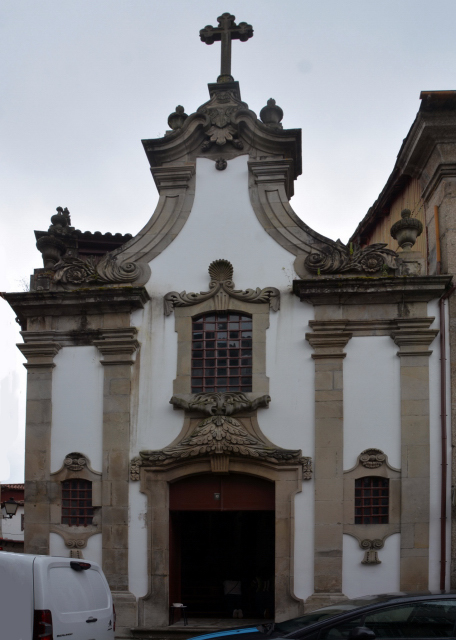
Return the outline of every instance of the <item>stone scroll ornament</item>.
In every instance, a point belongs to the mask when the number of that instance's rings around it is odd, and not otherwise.
[[[381,562],[378,557],[378,550],[384,548],[384,540],[380,539],[362,539],[359,543],[361,549],[365,551],[363,561],[362,559],[361,564],[380,564]]]
[[[338,240],[333,246],[310,253],[306,258],[304,263],[308,270],[320,274],[331,274],[342,273],[352,271],[364,272],[369,274],[397,268],[397,253],[387,248],[387,243],[375,243],[362,248],[352,245],[346,246]]]
[[[359,457],[359,462],[366,468],[372,469],[380,467],[386,460],[386,455],[381,450],[374,448],[364,450]]]
[[[303,468],[303,479],[310,479],[312,471],[311,458],[301,456],[301,450],[290,450],[272,447],[249,432],[239,421],[231,416],[242,411],[253,411],[260,407],[267,407],[271,399],[267,394],[250,401],[243,392],[198,393],[194,401],[189,402],[177,396],[173,396],[169,402],[176,407],[191,412],[205,413],[208,417],[199,422],[191,434],[174,446],[154,451],[141,451],[140,456],[133,459],[131,465],[131,480],[139,480],[140,467],[164,466],[196,457],[229,456],[247,457],[275,464],[300,464]]]
[[[71,256],[61,258],[51,269],[55,271],[54,282],[76,285],[81,284],[117,283],[121,284],[133,282],[140,276],[140,270],[138,265],[133,262],[117,263],[116,258],[107,254],[101,257],[89,256],[84,260]]]
[[[280,292],[276,287],[271,287],[241,290],[236,290],[234,282],[232,281],[233,273],[233,267],[229,261],[221,259],[211,263],[208,270],[211,278],[209,285],[209,291],[197,293],[187,293],[184,291],[180,293],[173,291],[165,295],[164,299],[165,303],[164,311],[166,315],[170,315],[175,307],[185,307],[195,305],[220,295],[225,295],[240,301],[252,303],[268,303],[273,311],[278,311],[280,307]]]

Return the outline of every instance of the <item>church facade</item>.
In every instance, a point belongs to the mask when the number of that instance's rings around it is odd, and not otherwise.
[[[142,141],[160,198],[153,216],[136,236],[82,233],[73,227],[68,210],[59,207],[47,231],[35,231],[44,266],[34,271],[29,292],[5,294],[21,325],[28,380],[26,425],[25,552],[81,556],[101,563],[114,595],[120,632],[127,636],[135,629],[160,630],[170,625],[173,602],[186,604],[189,617],[231,616],[222,583],[237,580],[242,586],[239,603],[246,617],[286,619],[346,597],[403,590],[424,590],[449,584],[450,524],[440,522],[442,502],[450,513],[450,473],[441,488],[441,349],[448,350],[438,334],[449,335],[449,324],[439,322],[446,309],[439,301],[450,288],[451,274],[429,268],[425,224],[405,213],[395,228],[396,242],[335,242],[311,230],[290,207],[294,181],[301,174],[301,133],[282,128],[283,111],[270,99],[258,118],[243,100],[229,68],[231,39],[248,40],[253,28],[224,13],[218,27],[201,30],[202,42],[222,40],[222,68],[217,82],[209,85],[209,100],[189,117],[180,106],[168,119],[170,130],[163,138]],[[418,153],[430,155],[431,142]],[[450,460],[450,438],[443,446]]]

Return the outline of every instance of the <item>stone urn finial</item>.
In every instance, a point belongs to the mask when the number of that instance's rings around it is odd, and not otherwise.
[[[273,128],[282,128],[281,121],[283,118],[283,110],[277,105],[274,99],[270,98],[267,102],[267,106],[263,107],[260,112],[260,118],[263,123]]]
[[[178,105],[175,111],[169,116],[168,120],[168,124],[173,131],[182,128],[183,125],[188,116],[185,112],[183,106]]]
[[[410,251],[415,243],[417,238],[423,232],[423,226],[420,220],[411,217],[411,212],[408,208],[401,211],[401,220],[397,221],[391,228],[391,236],[396,240],[403,251]]]

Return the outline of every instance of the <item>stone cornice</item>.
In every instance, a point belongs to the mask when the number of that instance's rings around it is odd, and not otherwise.
[[[95,345],[103,356],[100,361],[102,365],[122,365],[134,363],[133,355],[140,346],[136,338],[137,330],[134,326],[129,328],[102,330],[101,335],[101,339],[93,341],[94,347]]]
[[[301,300],[315,305],[342,304],[388,303],[393,304],[417,302],[428,302],[441,296],[449,285],[451,281],[451,276],[423,276],[370,278],[366,277],[349,277],[345,278],[337,277],[330,278],[321,276],[313,279],[297,280],[293,281],[293,291]]]
[[[402,330],[408,330],[412,332],[416,330],[428,329],[435,319],[434,317],[412,317],[410,318],[391,318],[369,319],[350,320],[346,319],[340,320],[313,320],[309,321],[309,325],[316,333],[340,331],[346,331],[355,336],[378,335],[386,335],[390,336],[393,332],[398,332]]]
[[[21,326],[25,328],[27,318],[42,316],[66,316],[86,314],[96,314],[130,312],[136,309],[143,308],[150,298],[145,288],[131,286],[119,287],[112,287],[88,288],[54,292],[48,291],[13,293],[5,293],[4,297],[16,313]]]
[[[306,333],[306,339],[315,351],[312,355],[312,359],[332,359],[337,358],[342,359],[346,357],[346,355],[343,350],[351,338],[352,337],[352,333],[344,331],[318,331],[320,332]]]
[[[402,328],[401,330],[392,333],[391,336],[395,343],[399,348],[397,354],[399,357],[406,356],[429,356],[433,353],[428,348],[438,334],[440,332],[436,329],[412,329]]]
[[[24,366],[27,369],[51,369],[55,367],[54,358],[61,348],[60,344],[53,341],[45,341],[41,341],[22,343],[17,344],[18,348],[27,360]]]

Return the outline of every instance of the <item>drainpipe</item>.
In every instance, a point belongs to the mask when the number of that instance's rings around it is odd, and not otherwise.
[[[446,335],[445,302],[452,294],[455,290],[456,286],[454,285],[443,294],[439,300],[440,342],[440,367],[441,423],[441,505],[440,528],[440,589],[445,591],[446,575],[446,532],[447,510],[447,468],[448,464],[447,457],[447,419],[446,408],[447,404],[446,383]],[[439,221],[439,210],[438,206],[434,206],[434,215],[436,239],[436,272],[439,276],[441,272],[441,255]]]

